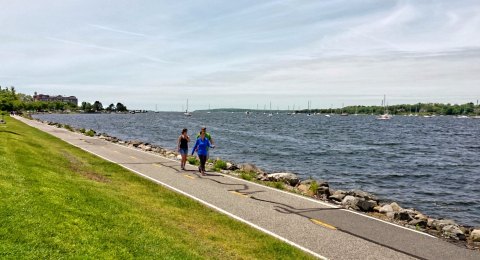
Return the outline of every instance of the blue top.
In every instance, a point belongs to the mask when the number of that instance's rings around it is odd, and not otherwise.
[[[199,155],[207,155],[207,147],[213,147],[210,143],[208,139],[206,137],[203,141],[202,138],[198,138],[196,141],[195,145],[192,150],[192,154],[191,152],[192,156],[197,148],[198,148],[197,153]]]

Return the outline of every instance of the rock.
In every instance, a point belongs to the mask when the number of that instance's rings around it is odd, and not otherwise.
[[[345,198],[346,195],[345,194],[337,193],[332,194],[334,195],[329,196],[329,198],[330,200],[341,201]]]
[[[177,155],[176,158],[177,160],[181,160],[182,158],[182,156],[181,155]]]
[[[321,186],[317,188],[316,193],[318,195],[325,195],[326,197],[330,196],[329,187]]]
[[[413,219],[415,220],[411,220],[408,224],[416,227],[419,226],[417,227],[426,228],[427,226],[427,220],[425,219]]]
[[[347,196],[343,199],[341,204],[346,207],[348,207],[348,206],[354,209],[359,210],[359,207],[356,205],[359,199],[353,196],[349,195]]]
[[[352,195],[356,197],[364,198],[366,200],[373,200],[378,201],[378,198],[374,195],[364,191],[359,190],[355,190],[349,193],[352,193],[348,195]]]
[[[332,194],[334,195],[329,196],[329,199],[336,201],[340,201],[341,202],[345,197],[347,193],[346,191],[341,190],[337,190]]]
[[[132,140],[134,141],[131,141],[128,143],[135,147],[137,147],[143,143],[143,142],[136,140]]]
[[[228,162],[226,163],[227,167],[226,169],[231,171],[235,171],[235,170],[239,169],[238,166],[233,163]]]
[[[393,219],[395,218],[395,212],[391,211],[393,212],[387,212],[386,215],[388,218]]]
[[[437,220],[436,219],[430,218],[428,218],[427,221],[427,225],[428,227],[432,227],[433,226],[433,222]]]
[[[418,215],[417,213],[414,217],[414,218],[419,220],[423,220],[427,221],[428,217],[420,213]]]
[[[373,210],[375,212],[380,212],[380,210],[382,207],[378,205],[374,207]]]
[[[447,237],[453,238],[459,240],[465,240],[466,237],[464,233],[459,227],[458,225],[447,225],[442,228],[442,230],[443,234]]]
[[[470,235],[470,239],[474,242],[480,242],[480,229],[473,229],[475,230],[471,231]]]
[[[408,221],[412,220],[412,219],[409,213],[404,211],[400,211],[402,212],[395,212],[394,217],[394,219],[402,221]]]
[[[262,171],[258,169],[255,165],[251,164],[244,164],[242,165],[241,165],[240,169],[245,172],[256,172],[258,173],[262,172]]]
[[[394,212],[399,212],[403,209],[395,202],[391,203],[390,205],[392,208]]]
[[[384,213],[385,214],[390,212],[394,212],[394,211],[391,205],[389,204],[385,204],[387,205],[382,206],[380,210],[379,211],[380,213]]]
[[[440,231],[443,230],[444,227],[448,225],[457,225],[453,220],[445,219],[441,220],[434,220],[431,225],[434,228]]]
[[[360,208],[363,211],[368,212],[372,210],[377,204],[377,202],[373,200],[366,200],[362,198],[357,201],[356,206]]]
[[[279,181],[287,183],[291,185],[292,186],[296,186],[297,182],[298,184],[300,180],[299,178],[296,174],[285,172],[281,173],[275,173],[269,174],[265,177],[268,181],[272,181],[279,182]]]

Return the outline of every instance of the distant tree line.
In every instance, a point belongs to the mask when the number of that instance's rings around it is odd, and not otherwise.
[[[443,115],[471,115],[480,114],[480,106],[471,102],[464,104],[453,104],[431,103],[404,104],[398,105],[392,105],[384,107],[382,106],[348,106],[343,108],[327,109],[319,109],[301,110],[295,112],[302,113],[334,113],[338,114],[342,113],[353,114],[371,114],[378,115],[387,112],[394,115],[422,114],[424,115],[428,114]]]
[[[87,113],[104,112],[128,112],[127,107],[121,103],[111,104],[107,107],[105,109],[100,101],[96,101],[92,104],[87,102],[84,102],[78,107],[74,104],[67,102],[51,101],[47,102],[41,101],[34,101],[32,96],[19,93],[17,93],[14,87],[6,88],[2,88],[0,85],[0,111],[31,111],[35,112],[58,111],[62,111],[83,112]]]

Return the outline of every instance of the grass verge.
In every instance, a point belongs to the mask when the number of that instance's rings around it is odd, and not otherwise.
[[[175,193],[136,175],[119,166],[87,153],[52,136],[7,117],[7,124],[0,127],[0,246],[0,258],[157,258],[188,259],[214,258],[221,259],[293,259],[313,257],[291,246],[208,208],[190,199]]]

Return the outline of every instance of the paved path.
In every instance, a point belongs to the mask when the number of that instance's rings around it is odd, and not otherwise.
[[[462,248],[425,234],[369,217],[363,214],[339,208],[332,205],[239,179],[211,172],[208,176],[200,176],[194,167],[190,167],[185,171],[180,170],[178,162],[150,153],[89,137],[27,119],[15,117],[19,120],[55,136],[71,144],[105,159],[116,163],[142,176],[192,198],[204,204],[311,253],[320,258],[339,259],[480,259],[480,252]]]

